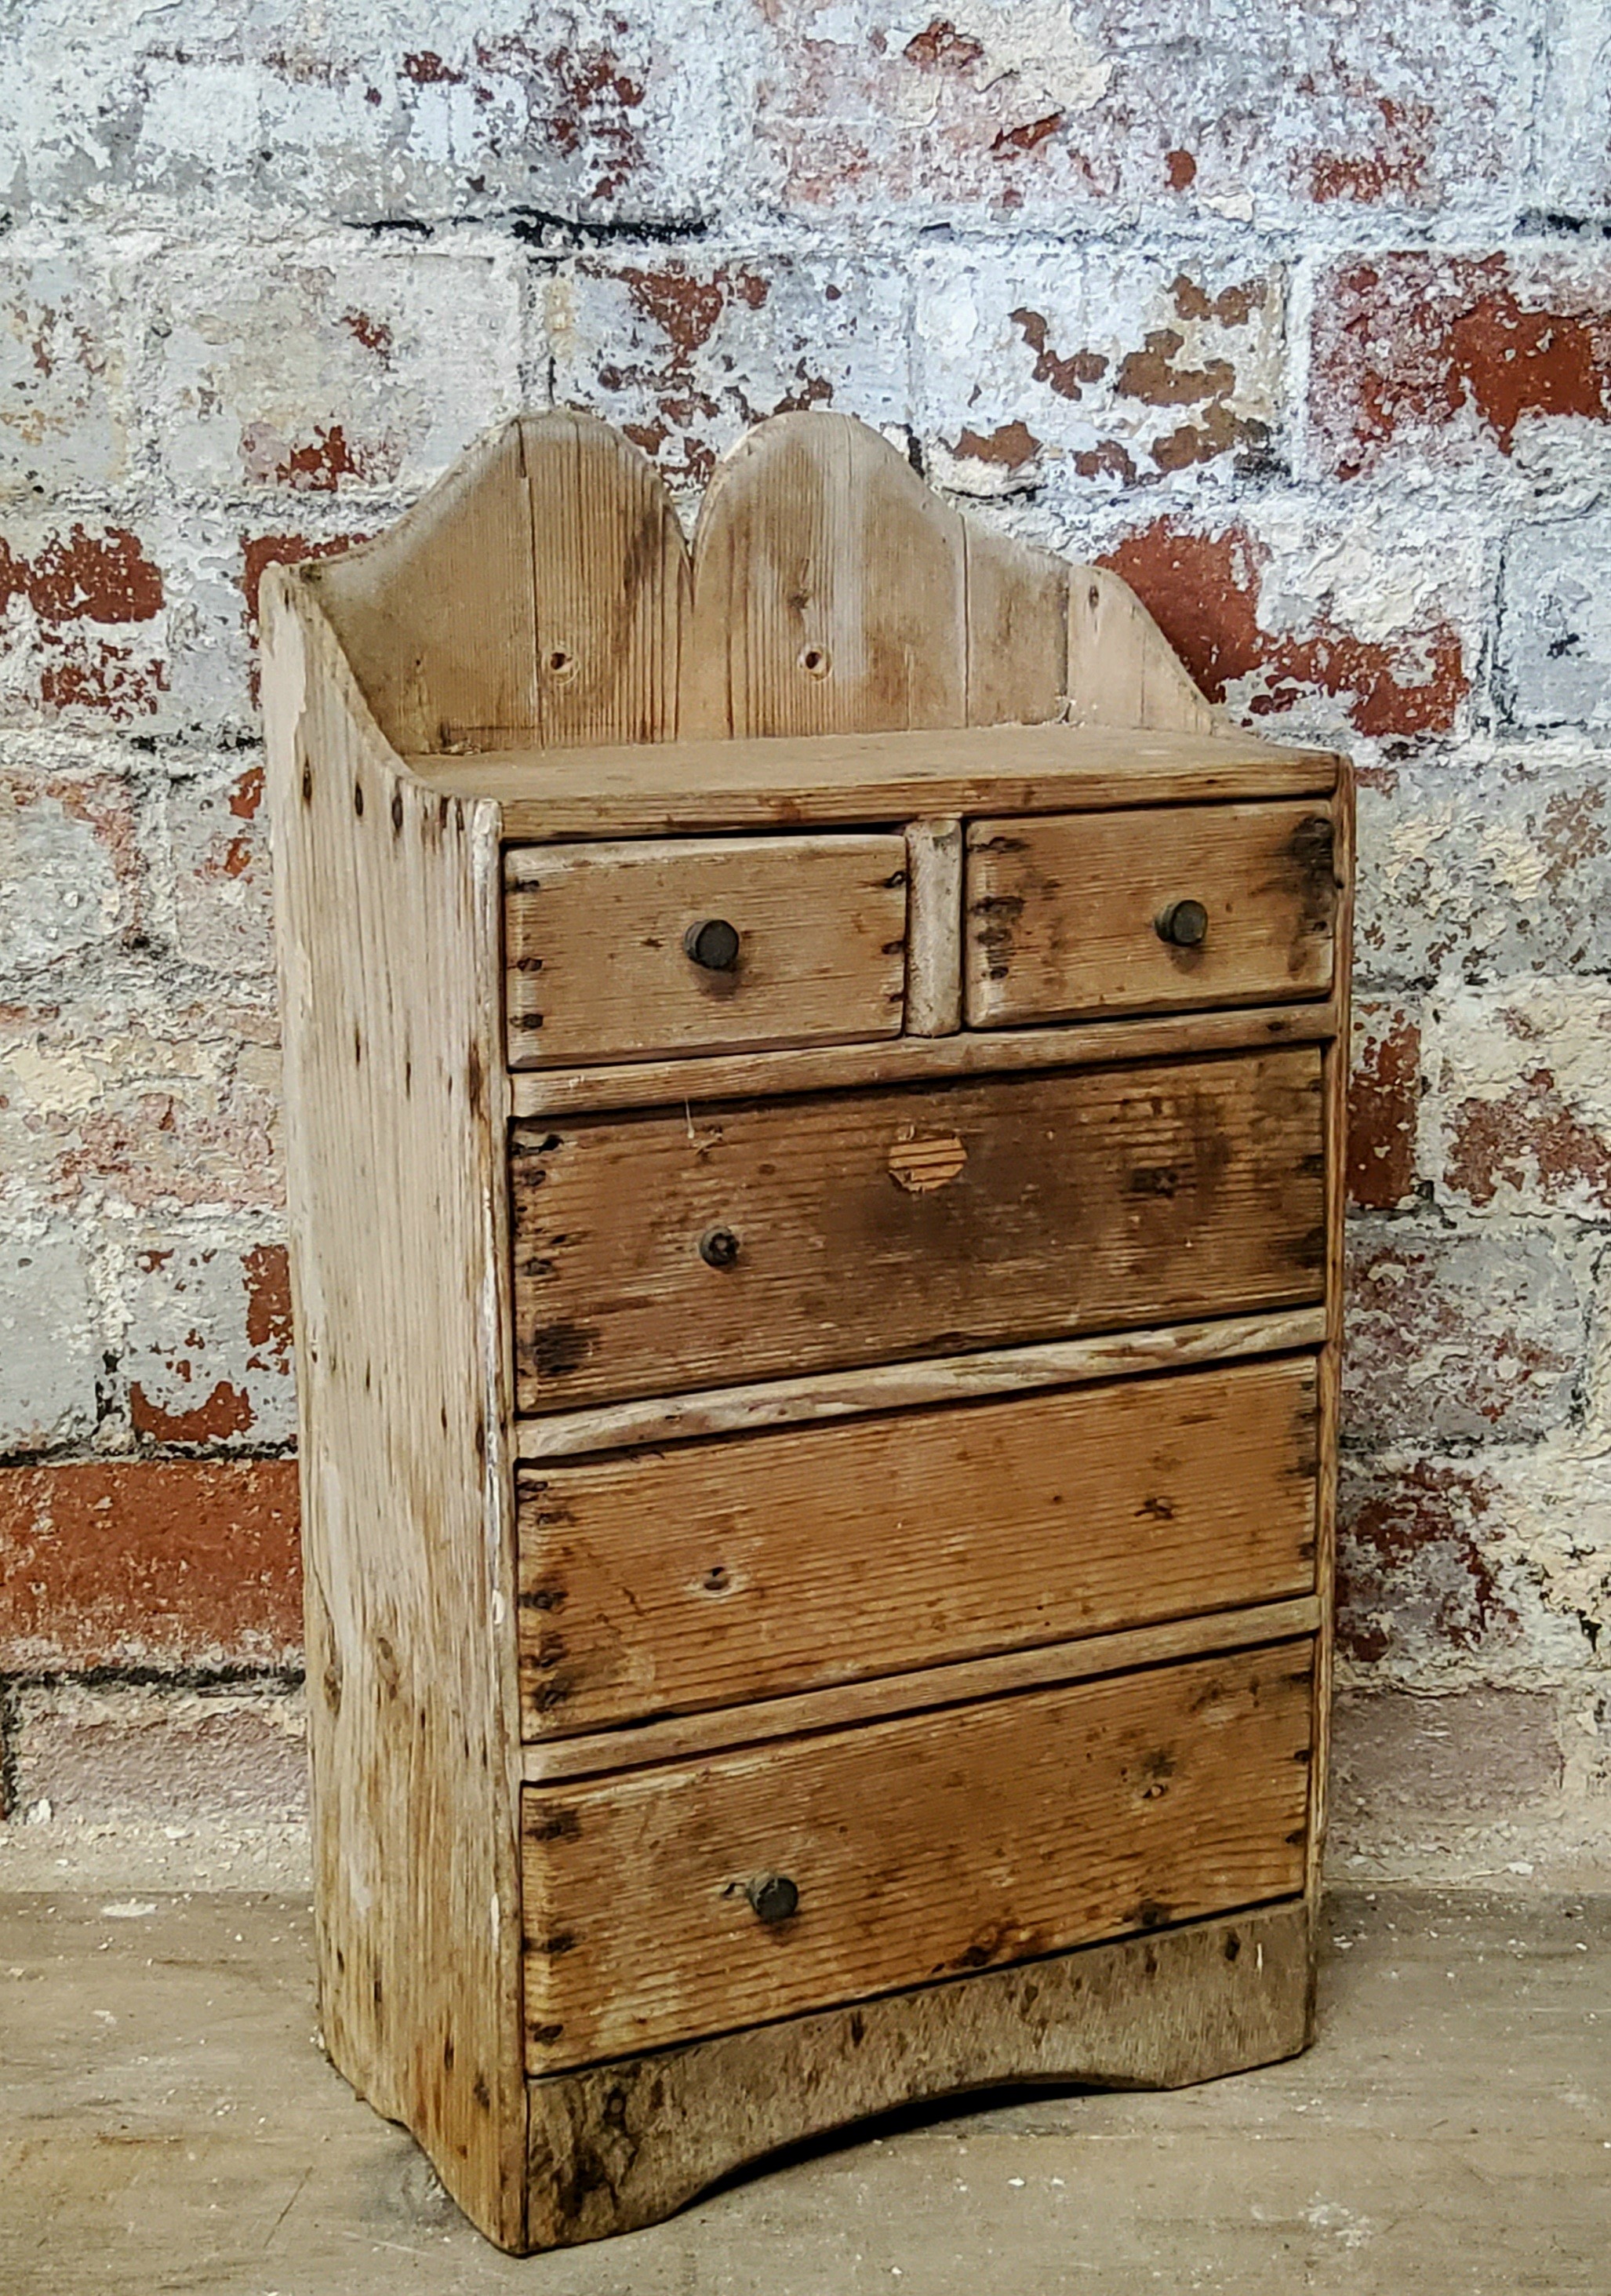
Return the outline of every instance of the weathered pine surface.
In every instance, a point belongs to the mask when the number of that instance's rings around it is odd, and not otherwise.
[[[744,1746],[1043,1688],[1316,1633],[1322,1615],[1319,1597],[1312,1594],[1051,1644],[1027,1647],[726,1708],[708,1709],[569,1737],[545,1737],[527,1742],[520,1762],[525,1783],[536,1785],[688,1761]]]
[[[1300,1358],[1206,1369],[1178,1377],[726,1439],[521,1472],[518,1480],[521,1683],[526,1734],[566,1733],[783,1693],[1296,1595],[1313,1587],[1316,1454],[1314,1365]]]
[[[934,815],[1054,815],[1069,809],[1120,810],[1192,802],[1324,796],[1337,785],[1337,760],[1331,751],[1277,745],[1229,730],[1213,735],[1077,726],[1059,722],[953,732],[886,732],[792,739],[771,734],[550,753],[529,746],[456,755],[417,752],[407,762],[420,779],[446,794],[489,797],[499,804],[510,841],[560,841],[740,829],[896,823]]]
[[[513,849],[507,864],[506,921],[510,1066],[607,1061],[677,1052],[740,1051],[899,1035],[902,1029],[906,972],[907,859],[905,840],[895,835],[660,840]],[[731,962],[715,967],[691,961],[684,940],[703,924],[731,925],[737,945]]]
[[[377,2109],[415,2130],[460,2205],[505,2246],[524,2239],[524,2108],[517,2014],[519,1925],[515,1820],[514,1587],[501,1099],[497,822],[492,808],[436,797],[396,771],[323,620],[296,582],[276,576],[269,593],[265,676],[282,974],[286,1144],[297,1333],[309,1716],[322,2025],[333,2061]]]
[[[530,2235],[534,2245],[592,2240],[654,2222],[692,2199],[735,2161],[734,2099],[742,2099],[744,2158],[761,2159],[788,2144],[903,2104],[969,2090],[1022,2084],[1144,2089],[1176,2087],[1293,2056],[1312,2038],[1312,1919],[1303,1904],[1284,1904],[1098,1945],[572,2072],[532,2080],[530,2094]]]
[[[1205,1363],[1318,1347],[1325,1341],[1329,1320],[1323,1305],[1274,1313],[1181,1323],[1070,1341],[972,1350],[968,1354],[752,1382],[683,1395],[651,1398],[520,1420],[516,1428],[516,1451],[522,1459],[558,1458],[869,1414],[1086,1384],[1132,1374],[1184,1369]]]
[[[714,1103],[693,1112],[515,1127],[511,1162],[519,1402],[524,1411],[717,1384],[738,1364],[755,1377],[1204,1316],[1299,1304],[1321,1296],[1325,1244],[1320,1056],[1302,1047],[1141,1069],[1061,1071],[769,1103]],[[737,1239],[732,1263],[715,1269],[700,1259],[700,1240],[717,1230]],[[1190,1247],[1212,1225],[1213,1251]]]
[[[1321,1475],[1317,1497],[1317,1587],[1322,1604],[1322,1624],[1317,1641],[1314,1693],[1316,1757],[1313,1771],[1305,1887],[1310,1905],[1318,1913],[1321,1901],[1329,1777],[1335,1642],[1338,1439],[1344,1357],[1347,1186],[1345,1152],[1348,1135],[1351,1050],[1351,979],[1355,900],[1356,816],[1353,771],[1344,769],[1333,807],[1335,874],[1339,890],[1335,923],[1337,1030],[1323,1052],[1324,1128],[1328,1147],[1325,1168],[1325,1300],[1328,1332],[1320,1362],[1319,1389]]]
[[[759,1097],[1055,1068],[1075,1068],[1153,1062],[1177,1054],[1205,1054],[1270,1045],[1329,1044],[1335,1034],[1337,1006],[1327,1002],[1102,1021],[1099,1024],[963,1032],[937,1037],[907,1037],[869,1043],[779,1050],[748,1056],[743,1081]],[[510,1078],[511,1112],[517,1117],[692,1103],[724,1097],[734,1081],[731,1064],[722,1060],[687,1057],[514,1073]]]
[[[1330,815],[1312,803],[1170,808],[1169,811],[977,821],[969,826],[966,873],[967,1016],[974,1028],[1091,1018],[1113,1012],[1210,1007],[1323,995],[1330,986],[1337,890]],[[1173,945],[1158,929],[1175,904],[1195,899],[1206,914],[1206,933],[1195,946]]]
[[[534,2073],[686,2039],[1301,1891],[1313,1702],[1312,1647],[1305,1641],[893,1720],[716,1757],[685,1768],[524,1790],[527,2062]],[[787,1919],[760,1919],[746,1892],[764,1875],[788,1877],[798,1906]]]
[[[1184,2079],[1302,2045],[1309,1914],[1294,1901],[1315,1869],[1329,1594],[1337,1337],[1334,1310],[1344,967],[1237,990],[1263,1008],[1040,1027],[1055,918],[1011,1028],[963,1031],[963,818],[1107,815],[1113,887],[1179,807],[1334,816],[1339,876],[1352,848],[1337,759],[1245,738],[1209,710],[1123,584],[969,527],[877,436],[838,416],[783,417],[748,439],[712,484],[691,550],[645,458],[590,418],[563,412],[506,425],[380,542],[268,582],[266,686],[287,988],[288,1136],[296,1213],[323,1993],[332,2049],[360,2088],[417,2131],[458,2199],[506,2247],[547,2246],[646,2221],[757,2150],[907,2096],[1005,2077]],[[753,969],[687,1012],[657,971],[671,884],[706,908],[692,849],[749,832],[792,849],[796,943],[782,949],[783,891],[748,925]],[[554,1543],[565,1537],[578,1679],[568,1734],[519,1746],[521,1641],[529,1719],[565,1664]],[[831,832],[892,864],[836,937],[831,885],[799,893]],[[501,1004],[544,1018],[545,1069],[507,1070]],[[1002,1587],[964,1559],[990,1502],[1011,1515]],[[622,1555],[635,1507],[654,1629],[638,1650]],[[676,1510],[723,1516],[738,1564],[677,1546]],[[730,1467],[748,1442],[780,1463],[777,1520]],[[744,1893],[794,1859],[801,1903],[762,1923]],[[518,1603],[513,1451],[562,1455],[526,1470],[526,1606]],[[1137,1610],[1118,1562],[1126,1513],[1156,1566]],[[806,1523],[826,1521],[863,1599],[823,1574]],[[911,1527],[924,1511],[962,1563],[942,1578]],[[501,836],[524,917],[506,949],[499,912]],[[578,845],[661,840],[601,876]],[[1097,1389],[1101,1375],[1195,1362],[1188,1379]],[[943,1401],[971,1364],[976,1399],[912,1423],[887,1414]],[[1178,1472],[1188,1442],[1220,1463],[1201,1491]],[[584,1523],[536,1522],[557,1480]],[[1146,1940],[1067,1948],[1165,1922]],[[1074,1492],[1083,1538],[1058,1536]]]

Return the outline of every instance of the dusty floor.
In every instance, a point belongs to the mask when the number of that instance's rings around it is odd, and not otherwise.
[[[1386,1892],[1332,1903],[1319,2045],[1296,2062],[1167,2096],[1046,2094],[905,2120],[738,2182],[666,2225],[612,2243],[522,2262],[501,2258],[462,2221],[409,2140],[356,2102],[315,2047],[307,1909],[299,1900],[222,1893],[163,1899],[45,1895],[0,1898],[0,2289],[7,2296],[190,2291],[207,2296],[434,2296],[505,2289],[569,2296],[1043,2296],[1226,2290],[1246,2296],[1346,2290],[1390,2296],[1506,2296],[1529,2291],[1611,2292],[1611,1898],[1537,1900]]]

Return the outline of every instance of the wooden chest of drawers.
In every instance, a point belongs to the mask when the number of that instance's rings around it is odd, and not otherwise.
[[[1214,719],[1123,586],[967,528],[871,432],[819,415],[763,425],[712,486],[691,559],[650,466],[600,424],[554,415],[511,424],[382,541],[267,585],[266,662],[298,1324],[322,2014],[333,2060],[380,2110],[413,2128],[466,2211],[505,2248],[553,2246],[653,2220],[744,2159],[895,2103],[1008,2080],[1173,2085],[1291,2053],[1306,2039],[1326,1733],[1351,803],[1341,759],[1247,739]]]

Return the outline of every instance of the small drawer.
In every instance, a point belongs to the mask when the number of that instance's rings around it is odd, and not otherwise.
[[[1337,898],[1331,813],[1322,802],[1218,805],[974,823],[969,830],[966,866],[965,1016],[970,1028],[1086,1019],[1109,1013],[1263,1003],[1322,996],[1332,982]]]
[[[639,2052],[1296,1893],[1303,1888],[1312,1733],[1313,1644],[1306,1640],[913,1716],[607,1781],[526,1789],[522,1807],[527,2067],[532,2072]]]
[[[1314,1588],[1317,1379],[1313,1357],[1235,1364],[1090,1389],[747,1436],[521,1471],[519,1480],[520,1676],[524,1733],[533,1739],[617,1726],[1298,1595]]]
[[[642,1115],[516,1124],[510,1137],[518,1408],[526,1413],[1076,1333],[1304,1304],[1321,1296],[1324,1256],[1321,1058],[1303,1046],[1223,1057],[703,1106]]]
[[[664,1055],[867,1040],[899,1034],[903,1021],[906,888],[904,840],[888,835],[846,835],[511,848],[505,856],[508,1059],[511,1067],[607,1062]]]

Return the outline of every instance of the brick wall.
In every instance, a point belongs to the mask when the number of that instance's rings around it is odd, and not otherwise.
[[[1345,739],[1362,774],[1362,893],[1338,1857],[1369,1872],[1554,1871],[1611,1855],[1611,1429],[1602,1252],[1611,1218],[1611,822],[1604,783],[1611,723],[1611,67],[1595,0],[1210,0],[1186,17],[1155,0],[949,0],[946,15],[855,0],[660,0],[634,12],[473,0],[91,12],[37,0],[0,94],[0,1644],[8,1787],[17,1811],[279,1808],[298,1639],[290,1365],[275,1119],[275,1029],[251,633],[262,569],[384,526],[479,430],[522,404],[579,400],[626,427],[690,498],[745,424],[780,409],[834,405],[885,427],[977,514],[1130,579],[1211,693],[1271,730]]]

